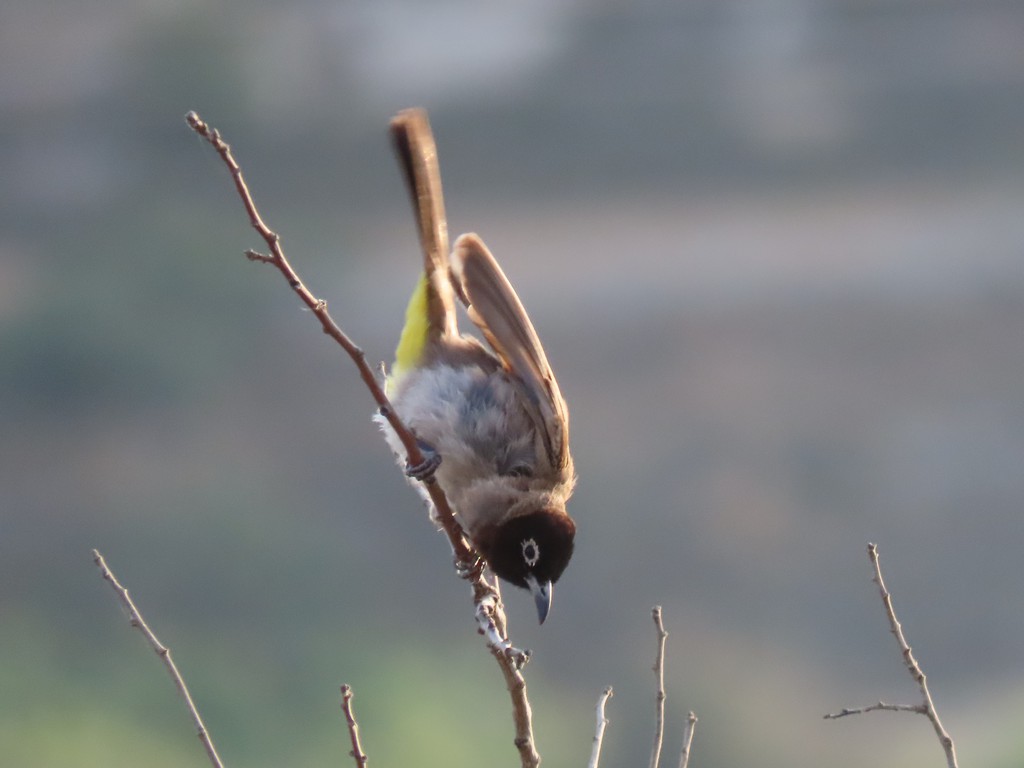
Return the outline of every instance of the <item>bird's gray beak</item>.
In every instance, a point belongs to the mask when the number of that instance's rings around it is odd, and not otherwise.
[[[550,610],[552,600],[553,584],[549,581],[541,585],[531,573],[526,578],[527,585],[534,599],[538,614],[539,624],[543,624]]]

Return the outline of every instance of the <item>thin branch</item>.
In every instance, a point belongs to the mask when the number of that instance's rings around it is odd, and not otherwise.
[[[942,725],[932,699],[925,676],[904,635],[901,624],[898,620],[894,609],[891,595],[885,585],[881,570],[877,545],[871,542],[868,546],[868,552],[875,571],[875,580],[885,607],[891,630],[898,642],[904,662],[911,676],[917,683],[922,694],[925,715],[932,724],[936,734],[946,754],[948,767],[957,768],[954,742]]]
[[[531,652],[527,649],[520,649],[512,645],[507,636],[505,625],[506,619],[498,585],[492,584],[493,592],[482,595],[475,600],[475,614],[478,625],[478,632],[484,635],[488,646],[496,655],[502,656],[510,660],[515,669],[520,670],[527,664],[531,656]]]
[[[520,670],[529,657],[528,652],[515,648],[509,641],[504,610],[497,585],[488,583],[485,564],[466,538],[452,511],[444,493],[435,481],[424,482],[440,524],[452,546],[457,574],[469,582],[472,590],[478,629],[485,636],[488,647],[501,669],[512,700],[516,744],[523,768],[536,768],[540,763],[532,731],[532,715],[526,692],[526,684]],[[213,147],[229,170],[251,224],[266,244],[270,253],[264,254],[250,250],[245,253],[250,260],[269,264],[278,269],[288,284],[319,321],[324,332],[336,341],[352,359],[379,410],[401,441],[410,466],[422,465],[424,457],[416,438],[397,416],[361,349],[344,333],[329,314],[326,301],[315,297],[305,286],[285,256],[279,235],[265,224],[252,198],[240,167],[220,133],[203,121],[196,112],[190,111],[185,118],[189,127]],[[420,117],[426,122],[426,115],[416,110],[402,114]],[[433,140],[427,123],[426,129],[431,145]]]
[[[839,719],[846,716],[863,714],[876,711],[906,712],[925,715],[926,711],[924,705],[914,705],[892,704],[881,701],[874,704],[862,707],[854,708],[844,708],[838,712],[824,715],[824,719]]]
[[[609,721],[606,716],[606,707],[607,701],[613,696],[613,690],[611,686],[607,686],[598,698],[596,708],[596,727],[590,759],[588,763],[588,768],[598,768],[599,759],[603,743],[604,734]]]
[[[530,658],[530,651],[514,647],[507,637],[506,620],[497,580],[490,583],[482,576],[473,582],[476,620],[478,624],[478,632],[485,637],[487,646],[498,664],[511,699],[515,732],[514,744],[520,755],[522,768],[538,768],[541,758],[536,748],[532,727],[532,710],[528,697],[526,682],[522,670]]]
[[[662,748],[664,732],[664,717],[666,694],[664,684],[664,667],[665,645],[668,634],[663,625],[661,606],[653,606],[652,611],[652,617],[655,625],[657,636],[657,649],[655,661],[653,668],[656,680],[656,712],[655,731],[650,760],[650,768],[658,768]]]
[[[128,615],[130,625],[140,631],[153,651],[160,657],[187,709],[211,764],[215,768],[224,768],[212,740],[193,701],[186,685],[171,656],[169,649],[161,643],[146,623],[130,597],[128,591],[116,578],[99,552],[95,548],[92,552],[94,562],[100,571],[102,578],[110,584]]]
[[[689,760],[690,754],[695,727],[698,719],[694,712],[690,711],[688,714],[687,723],[684,730],[683,743],[680,757],[679,768],[687,768]]]
[[[515,731],[514,744],[519,753],[522,768],[537,768],[541,762],[541,758],[536,748],[532,730],[532,709],[528,699],[525,678],[512,661],[492,648],[492,653],[497,659],[513,704],[513,716]]]
[[[253,200],[240,166],[235,159],[229,146],[222,138],[219,132],[204,122],[196,112],[190,111],[185,118],[189,127],[208,142],[215,150],[231,173],[236,189],[249,217],[251,225],[270,249],[267,255],[250,250],[245,253],[250,260],[270,264],[278,269],[288,284],[319,321],[324,332],[336,341],[350,357],[357,368],[364,383],[377,404],[380,413],[389,423],[402,442],[410,465],[414,466],[423,463],[424,457],[415,437],[396,415],[366,358],[365,352],[346,335],[329,314],[326,301],[318,298],[306,287],[284,254],[280,236],[266,225]],[[435,482],[425,483],[438,517],[452,545],[457,561],[468,564],[476,562],[479,558],[467,541],[452,512],[445,496]]]
[[[354,694],[349,684],[343,684],[340,689],[342,697],[341,708],[345,716],[347,728],[353,749],[348,753],[354,758],[357,768],[366,768],[368,761],[368,757],[363,751],[359,736],[359,729],[352,706],[352,701]]]
[[[890,626],[890,630],[898,642],[904,664],[911,676],[917,684],[922,695],[922,702],[917,705],[891,705],[880,701],[876,704],[859,708],[845,708],[837,713],[825,715],[825,719],[837,719],[844,716],[875,711],[897,711],[912,712],[924,715],[931,723],[946,756],[948,768],[958,768],[954,742],[942,725],[930,693],[925,676],[908,643],[894,609],[892,597],[885,584],[881,570],[877,545],[869,542],[867,550],[874,570],[873,581],[877,584]]]

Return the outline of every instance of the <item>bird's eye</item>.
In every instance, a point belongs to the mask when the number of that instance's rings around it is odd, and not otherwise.
[[[523,559],[527,566],[531,568],[536,565],[540,557],[540,549],[534,538],[530,538],[522,541],[521,543]]]
[[[532,467],[524,463],[519,463],[514,465],[509,469],[508,474],[517,477],[531,477],[533,473]]]

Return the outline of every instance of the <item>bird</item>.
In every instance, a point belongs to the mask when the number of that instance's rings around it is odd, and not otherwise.
[[[495,576],[532,594],[541,625],[551,609],[553,588],[572,557],[577,526],[565,508],[577,482],[570,449],[568,409],[536,332],[518,296],[493,255],[476,233],[458,236],[450,255],[436,147],[426,111],[408,108],[391,119],[390,134],[411,196],[423,254],[423,271],[411,297],[393,363],[385,378],[385,391],[396,414],[413,433],[427,458],[421,466],[409,467],[399,440],[384,418],[376,417],[398,461],[413,481],[436,481],[444,492],[464,533]],[[459,333],[456,299],[487,343]]]

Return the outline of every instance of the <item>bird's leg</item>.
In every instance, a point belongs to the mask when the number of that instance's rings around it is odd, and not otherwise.
[[[404,472],[408,477],[425,483],[433,481],[435,473],[442,461],[441,455],[431,446],[421,440],[416,440],[424,457],[422,462],[412,466],[407,460]]]

